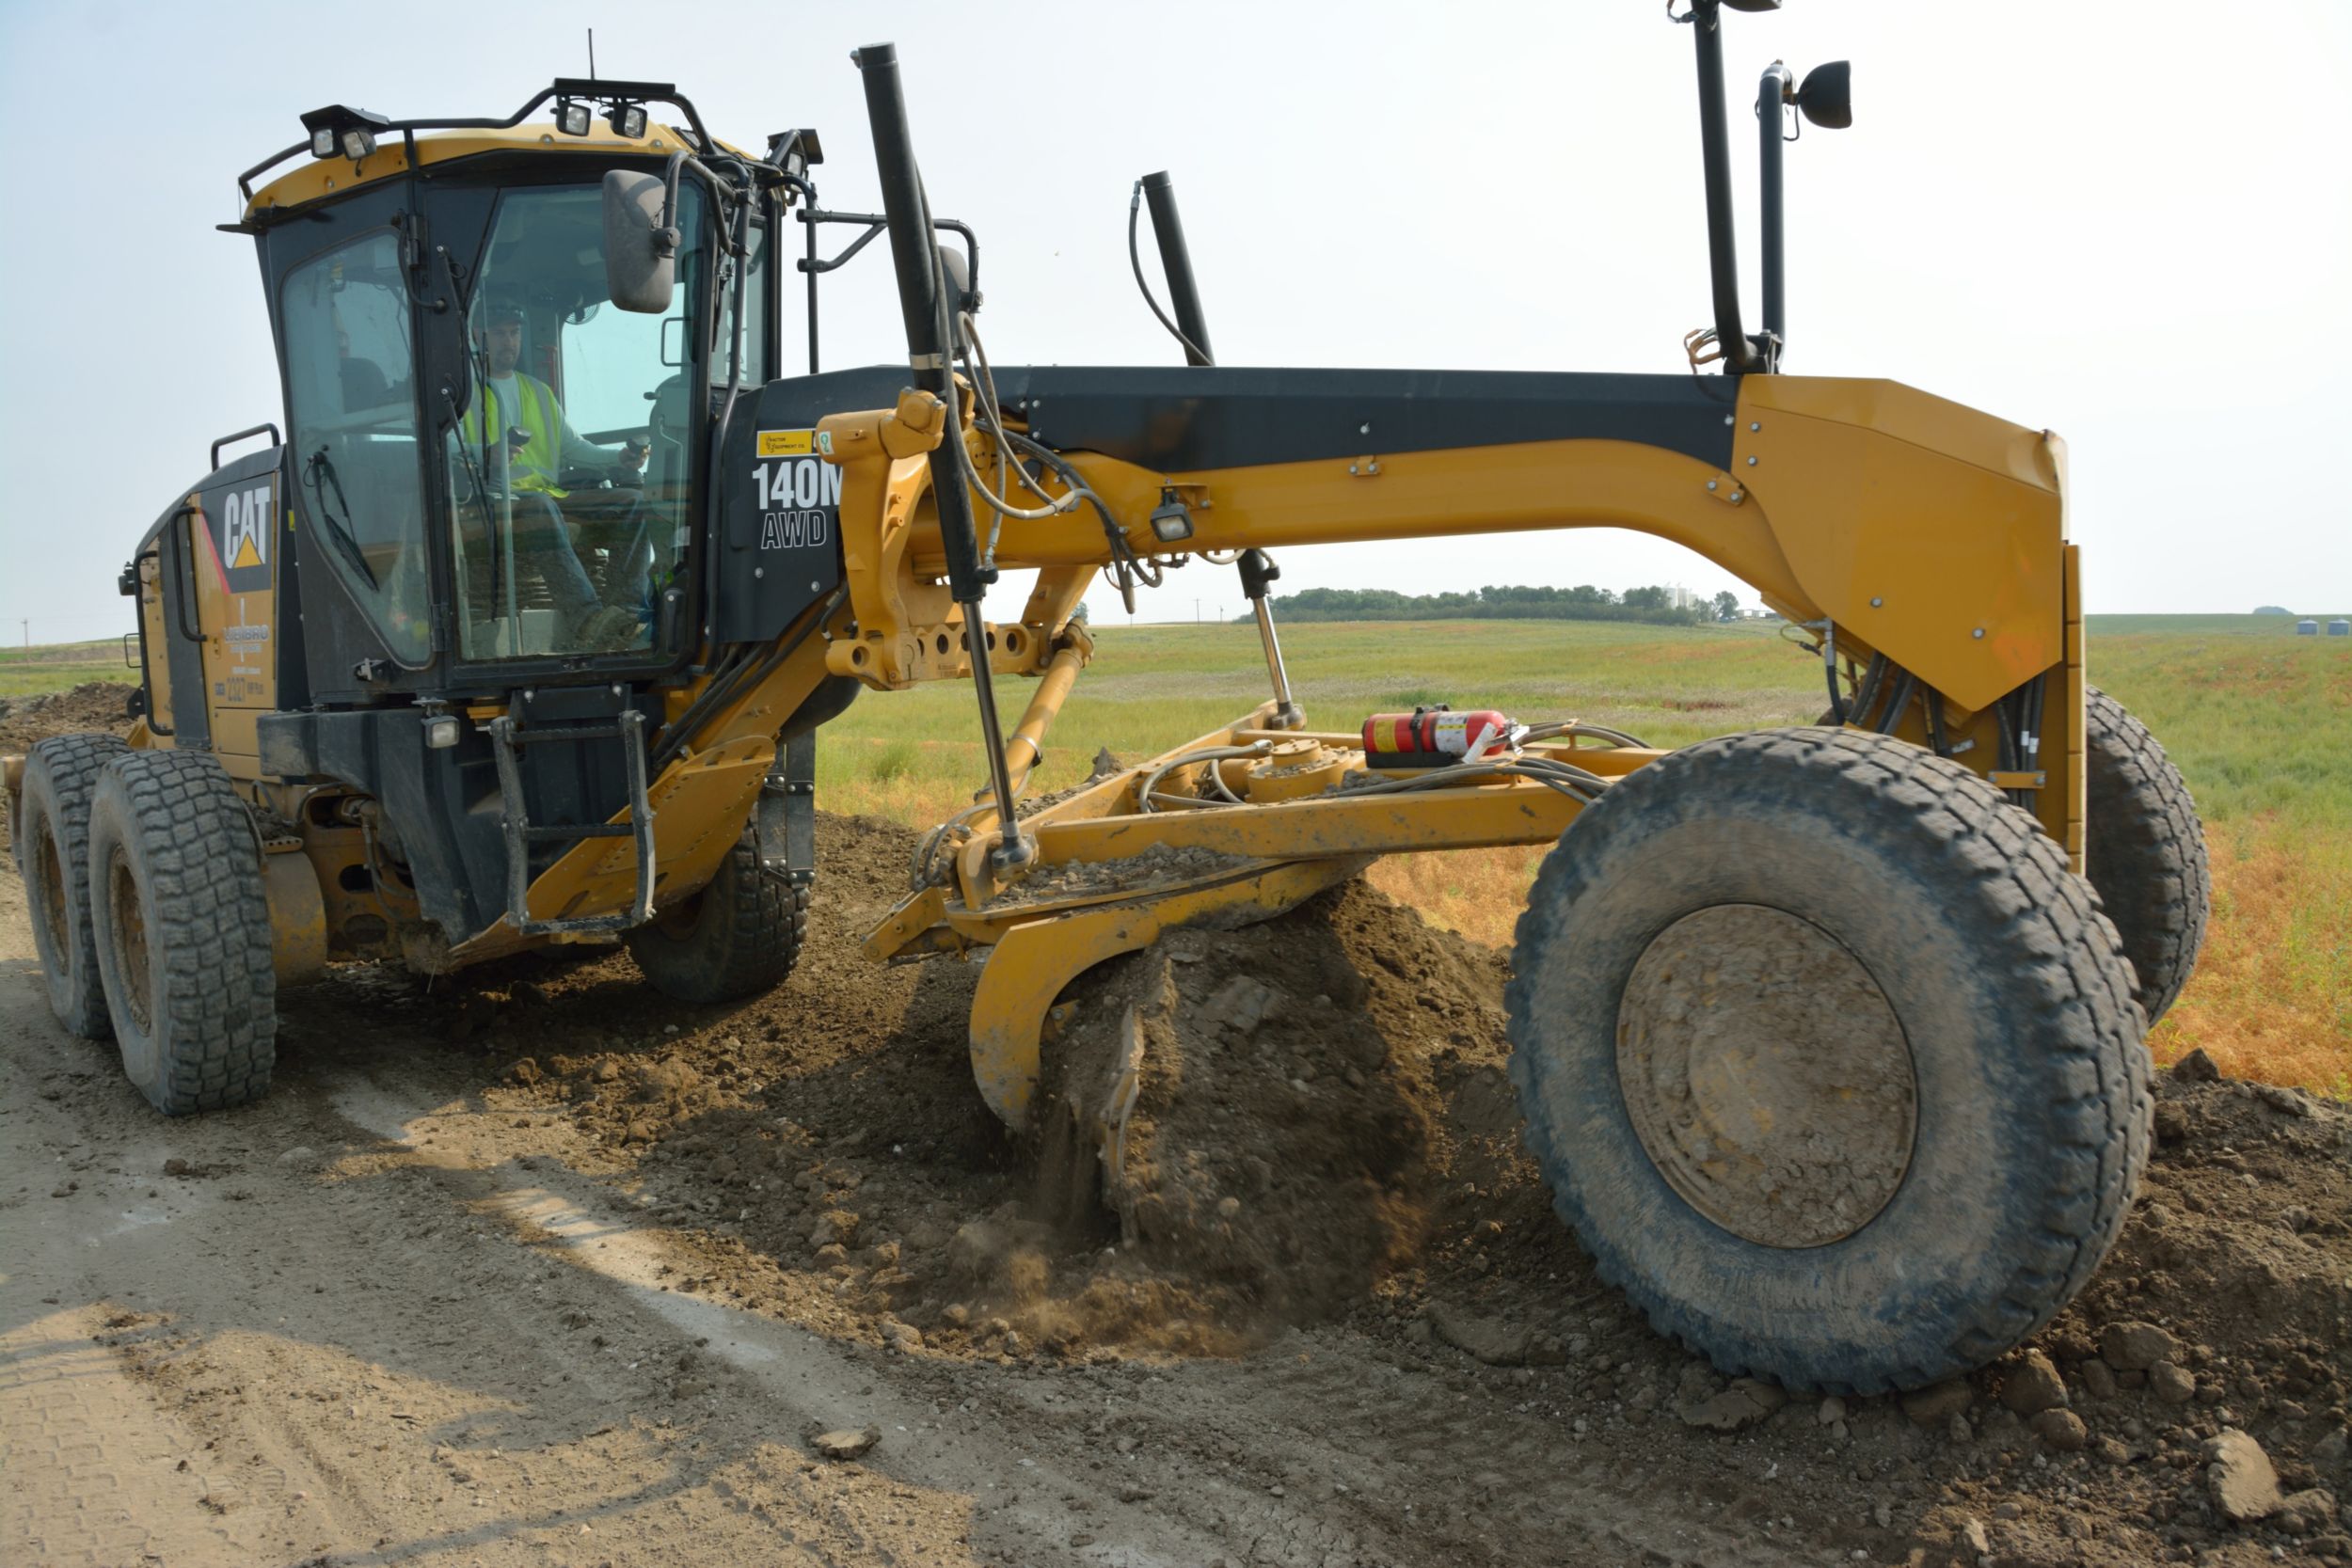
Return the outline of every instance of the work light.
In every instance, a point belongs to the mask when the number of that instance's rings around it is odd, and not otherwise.
[[[591,123],[591,113],[587,104],[565,101],[559,105],[557,113],[558,129],[564,135],[572,136],[584,136],[588,135]]]
[[[644,135],[647,125],[646,109],[641,104],[616,102],[608,117],[608,121],[615,133],[627,139],[638,139]]]

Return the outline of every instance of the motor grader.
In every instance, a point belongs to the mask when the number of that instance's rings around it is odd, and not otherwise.
[[[716,139],[669,85],[563,78],[503,119],[400,120],[337,104],[303,117],[307,136],[240,180],[285,381],[285,423],[239,432],[143,535],[119,584],[137,603],[141,679],[129,736],[61,736],[8,768],[16,842],[50,996],[70,1029],[118,1041],[128,1076],[167,1115],[238,1105],[270,1083],[276,992],[339,960],[389,959],[432,974],[551,943],[620,941],[663,993],[706,1004],[773,987],[792,967],[814,879],[815,737],[859,693],[967,679],[991,775],[970,807],[926,836],[906,894],[865,944],[879,962],[953,955],[982,963],[969,1033],[977,1090],[1017,1134],[1058,1115],[1112,1138],[1133,1098],[1044,1109],[1037,1087],[1049,1012],[1076,976],[1175,927],[1267,919],[1392,852],[1549,844],[1513,951],[1507,1023],[1530,1147],[1582,1244],[1657,1324],[1730,1370],[1834,1391],[1917,1386],[1988,1361],[2056,1314],[2112,1244],[2149,1148],[2147,1028],[2185,983],[2206,915],[2203,847],[2185,789],[2145,729],[2086,682],[2080,551],[2068,542],[2064,443],[1896,383],[1786,373],[1780,169],[1788,126],[1850,119],[1845,66],[1762,73],[1756,107],[1764,206],[1762,331],[1742,330],[1722,56],[1726,20],[1778,0],[1686,0],[1697,71],[1714,316],[1672,374],[1263,369],[1217,366],[1166,177],[1137,182],[1151,208],[1181,366],[992,367],[981,342],[975,231],[930,212],[889,45],[857,52],[882,187],[878,214],[819,205],[816,133],[786,131],[757,155]],[[1287,546],[1600,526],[1637,529],[1688,546],[1752,586],[1823,673],[1823,722],[1660,750],[1603,725],[1444,708],[1313,728],[1288,685],[1267,589]],[[1081,597],[1105,577],[1128,596],[1183,562],[1236,566],[1264,645],[1269,700],[1215,733],[1025,808],[1051,723],[1093,652]],[[907,364],[818,371],[818,280],[885,233],[902,309]],[[799,223],[809,309],[807,374],[783,373],[786,224]],[[1036,571],[1017,620],[982,614],[999,572]],[[1035,683],[1008,733],[995,692],[1007,678]]]

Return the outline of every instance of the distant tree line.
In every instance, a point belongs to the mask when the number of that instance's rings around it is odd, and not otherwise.
[[[1687,626],[1736,620],[1740,614],[1737,598],[1728,591],[1676,608],[1672,589],[1660,585],[1630,588],[1620,593],[1586,584],[1573,587],[1486,586],[1473,593],[1405,594],[1391,590],[1314,588],[1273,598],[1277,616],[1290,621],[1411,621],[1443,619],[1552,619],[1633,622],[1658,625]]]

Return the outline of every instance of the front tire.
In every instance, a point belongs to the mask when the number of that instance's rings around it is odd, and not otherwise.
[[[1527,1135],[1566,1222],[1654,1325],[1735,1374],[1760,1374],[1790,1387],[1862,1394],[1926,1386],[1986,1363],[2050,1320],[2081,1288],[2113,1243],[2148,1153],[2151,1107],[2142,1019],[2114,930],[2087,885],[2031,820],[1967,769],[1891,737],[1817,727],[1729,736],[1688,748],[1630,774],[1583,813],[1543,864],[1522,918],[1506,1002]]]
[[[707,888],[627,934],[628,951],[646,978],[665,995],[698,1005],[739,1001],[780,985],[794,966],[805,927],[808,887],[789,885],[762,872],[752,835],[748,830],[721,865]]]
[[[129,749],[119,737],[100,733],[52,736],[37,743],[26,760],[20,808],[12,828],[15,854],[27,898],[36,944],[52,1008],[66,1028],[88,1039],[106,1039],[111,1030],[95,946],[87,895],[89,805],[97,781],[105,766]]]
[[[100,970],[126,1074],[161,1113],[178,1116],[244,1104],[266,1093],[274,1069],[275,995],[271,926],[251,816],[217,759],[201,752],[134,752],[110,763],[100,778],[91,804],[88,889]]]

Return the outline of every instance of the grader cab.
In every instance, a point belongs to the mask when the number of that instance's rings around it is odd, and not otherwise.
[[[1723,82],[1724,17],[1777,0],[1691,0],[1716,317],[1674,374],[1330,371],[1216,366],[1166,178],[1144,181],[1186,363],[1168,367],[992,367],[979,336],[977,240],[929,209],[890,46],[860,50],[882,212],[820,207],[816,133],[787,131],[756,156],[716,140],[668,85],[563,79],[500,120],[397,120],[338,105],[242,182],[285,378],[285,427],[172,500],[122,575],[138,606],[143,679],[132,735],[60,736],[9,768],[16,838],[52,998],[68,1027],[119,1042],[129,1076],[167,1114],[236,1105],[269,1085],[275,993],[336,960],[389,959],[433,974],[538,945],[619,938],[656,988],[690,1003],[750,995],[789,973],[813,885],[815,737],[859,692],[968,679],[991,775],[972,805],[926,837],[908,892],[866,943],[882,962],[956,954],[983,964],[970,1030],[977,1089],[1016,1134],[1062,1117],[1110,1150],[1135,1085],[1042,1102],[1047,1015],[1079,974],[1177,927],[1267,919],[1393,851],[1551,844],[1520,924],[1506,1012],[1528,1135],[1569,1225],[1653,1321],[1729,1369],[1849,1391],[1919,1386],[1992,1358],[2058,1311],[2112,1243],[2149,1147],[2146,1029],[2185,982],[2205,916],[2204,850],[2185,788],[2146,731],[2086,683],[2079,552],[2067,541],[2064,444],[1895,383],[1787,374],[1778,209],[1784,115],[1834,128],[1851,118],[1843,64],[1758,84],[1765,214],[1764,330],[1741,329]],[[1573,718],[1439,708],[1312,726],[1288,683],[1267,591],[1289,546],[1597,526],[1639,529],[1690,547],[1753,586],[1818,658],[1830,709],[1819,727],[1735,735],[1671,752]],[[1094,652],[1079,604],[1104,577],[1128,596],[1186,560],[1237,567],[1267,656],[1268,700],[1226,726],[1041,807],[1023,805],[1055,717]],[[887,234],[909,363],[824,373],[816,365],[818,278]],[[782,368],[787,224],[810,293],[808,373]],[[1002,571],[1037,572],[1018,620],[988,623],[983,597]],[[995,701],[1004,679],[1035,682],[1009,733]]]

